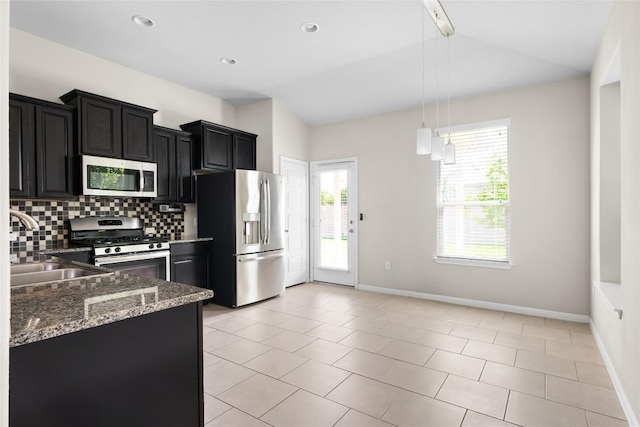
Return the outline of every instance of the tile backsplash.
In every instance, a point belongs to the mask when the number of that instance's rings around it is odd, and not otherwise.
[[[155,211],[152,203],[145,200],[131,198],[127,199],[86,196],[79,196],[77,200],[33,200],[11,199],[11,208],[29,214],[40,223],[40,230],[26,231],[17,218],[11,217],[10,228],[12,233],[18,234],[18,240],[10,243],[10,253],[17,255],[20,262],[30,262],[38,259],[38,252],[42,250],[60,248],[68,246],[68,219],[89,216],[123,216],[138,217],[142,219],[146,228],[155,227],[155,236],[170,239],[180,239],[184,232],[184,213],[162,213]]]

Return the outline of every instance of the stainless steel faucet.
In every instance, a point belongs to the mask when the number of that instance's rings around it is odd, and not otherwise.
[[[14,209],[10,209],[9,212],[10,216],[13,216],[19,219],[19,220],[24,226],[28,230],[39,229],[40,225],[38,223],[34,218],[27,214]]]

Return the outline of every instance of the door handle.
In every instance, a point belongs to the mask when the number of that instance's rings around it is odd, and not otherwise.
[[[275,255],[270,255],[247,258],[244,258],[244,262],[254,261],[258,261],[267,259],[284,257],[284,254],[279,254]],[[243,258],[239,258],[237,262],[243,262]]]
[[[349,229],[349,231],[348,229],[349,233],[354,233],[354,229]]]

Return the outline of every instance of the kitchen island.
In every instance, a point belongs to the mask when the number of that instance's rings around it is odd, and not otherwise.
[[[105,270],[109,274],[51,283],[12,288],[11,303],[10,376],[10,423],[11,427],[32,426],[203,426],[202,353],[202,301],[213,296],[211,291],[182,284]]]

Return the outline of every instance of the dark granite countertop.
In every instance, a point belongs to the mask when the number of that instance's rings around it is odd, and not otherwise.
[[[183,238],[176,240],[172,240],[168,242],[171,244],[191,243],[198,242],[213,241],[213,237],[207,237],[187,236],[183,236]]]
[[[182,284],[128,274],[123,271],[112,271],[103,269],[106,274],[95,277],[88,276],[62,282],[51,282],[46,284],[11,288],[11,327],[10,348],[134,317],[211,298],[213,291]],[[100,267],[90,266],[95,269]]]
[[[80,252],[86,252],[94,250],[92,247],[86,247],[82,246],[80,247],[64,245],[59,245],[61,246],[49,249],[42,250],[38,252],[41,255],[52,255],[65,253]]]
[[[59,244],[54,244],[52,248],[47,249],[39,251],[39,254],[44,255],[52,255],[66,253],[91,251],[93,247],[80,247],[64,244],[61,240]],[[191,243],[198,242],[211,241],[214,239],[211,237],[201,237],[186,235],[181,238],[169,241],[169,244],[174,244]]]

